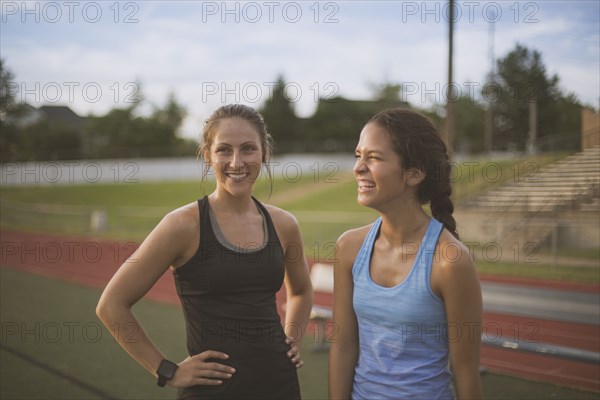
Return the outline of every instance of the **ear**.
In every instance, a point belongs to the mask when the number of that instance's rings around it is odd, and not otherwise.
[[[426,173],[420,169],[419,169],[415,167],[409,167],[405,169],[405,181],[407,185],[412,186],[417,186],[425,179],[426,175]]]

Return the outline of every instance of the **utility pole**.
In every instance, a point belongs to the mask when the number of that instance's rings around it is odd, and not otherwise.
[[[485,115],[484,136],[484,151],[489,154],[492,152],[493,140],[493,122],[494,118],[493,113],[493,103],[488,99],[487,102],[487,106]],[[489,47],[489,54],[491,65],[489,79],[489,83],[495,83],[495,58],[494,45],[495,23],[495,16],[494,14],[491,20],[490,18],[488,35]]]
[[[455,99],[453,92],[453,36],[454,14],[454,0],[449,0],[449,42],[448,65],[448,79],[446,103],[446,142],[449,158],[452,159],[454,154],[454,147],[453,143],[454,135],[453,129],[454,125],[453,116],[453,103]]]
[[[533,98],[535,99],[530,100],[529,105],[529,132],[527,146],[527,154],[532,155],[537,154],[537,99]]]

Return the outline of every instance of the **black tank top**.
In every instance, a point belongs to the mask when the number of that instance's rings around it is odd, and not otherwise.
[[[290,347],[285,342],[285,336],[277,310],[275,295],[282,285],[285,271],[283,250],[269,213],[259,201],[253,198],[266,223],[266,242],[253,244],[245,249],[237,249],[220,241],[215,233],[221,232],[211,222],[209,200],[205,197],[198,201],[200,216],[200,243],[197,251],[191,259],[174,271],[176,288],[182,304],[186,323],[187,347],[190,355],[198,354],[206,350],[215,350],[227,353],[230,359],[215,361],[236,367],[235,375],[218,386],[201,386],[180,390],[178,398],[299,398],[297,374],[286,354]]]

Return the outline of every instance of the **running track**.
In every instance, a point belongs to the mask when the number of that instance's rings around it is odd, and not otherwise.
[[[137,243],[100,240],[7,231],[1,231],[1,259],[0,265],[94,287],[102,288],[124,260],[128,258],[137,247]],[[520,352],[489,346],[481,346],[481,364],[491,371],[504,373],[530,379],[600,392],[600,365],[566,360],[554,357]],[[484,333],[495,338],[500,332],[505,339],[516,341],[542,342],[600,352],[600,327],[596,325],[551,320],[484,311]],[[510,285],[522,285],[580,292],[598,293],[598,286],[572,283],[551,282],[487,276],[482,276],[482,281]],[[151,299],[172,304],[179,304],[174,285],[172,273],[166,272],[146,296]],[[330,306],[332,302],[331,294],[316,292],[315,304]],[[277,295],[278,303],[282,304],[286,295],[283,288]]]

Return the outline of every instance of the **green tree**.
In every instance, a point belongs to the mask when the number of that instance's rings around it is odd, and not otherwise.
[[[497,74],[494,84],[487,88],[493,88],[492,92],[484,93],[484,97],[490,100],[495,99],[492,103],[494,114],[494,136],[493,140],[495,148],[506,149],[514,148],[524,150],[527,141],[529,129],[529,106],[532,101],[537,102],[537,133],[540,143],[551,142],[563,149],[579,145],[579,140],[569,136],[569,132],[577,129],[576,119],[581,117],[577,108],[578,102],[572,97],[563,95],[559,87],[559,78],[556,74],[549,77],[540,52],[518,44],[516,48],[502,58],[497,61]]]
[[[16,103],[15,99],[14,82],[14,76],[12,72],[6,68],[4,60],[0,58],[0,122],[4,123],[7,117],[10,112],[14,107]]]
[[[401,102],[400,98],[402,90],[402,86],[400,84],[396,84],[389,82],[379,84],[372,84],[371,87],[373,94],[373,98],[374,100],[383,104],[395,104]]]
[[[312,143],[312,151],[352,151],[357,143],[358,137],[363,127],[373,115],[382,110],[395,107],[410,108],[409,104],[401,100],[401,85],[389,82],[371,85],[372,95],[372,100],[352,100],[339,96],[332,98],[321,98],[313,115],[307,122],[306,127],[307,137]]]
[[[462,96],[454,102],[453,113],[454,111],[454,146],[457,151],[463,153],[478,153],[484,151],[484,126],[485,110],[482,105],[468,96]]]
[[[152,121],[168,130],[168,136],[172,137],[176,136],[183,121],[187,114],[185,107],[178,103],[174,93],[169,93],[166,104],[163,108],[155,108],[153,113],[150,118]]]
[[[307,135],[313,143],[313,150],[318,151],[352,151],[357,143],[360,132],[364,126],[372,116],[383,108],[380,102],[368,100],[352,100],[341,97],[337,97],[329,99],[320,99],[316,110],[308,124]]]
[[[4,60],[0,58],[0,162],[8,162],[17,161],[20,147],[21,147],[19,129],[17,125],[17,119],[26,114],[27,109],[23,103],[18,101],[17,94],[17,85],[14,79],[14,74],[6,66]]]
[[[401,84],[390,82],[386,82],[381,84],[375,84],[371,85],[372,91],[372,100],[376,103],[377,111],[379,111],[390,108],[411,108],[410,104],[402,99],[403,86]]]
[[[140,128],[135,126],[133,111],[132,107],[128,108],[112,108],[106,115],[98,117],[91,116],[85,133],[86,141],[86,157],[91,158],[116,158],[128,156],[131,150],[134,146],[135,131]]]
[[[19,161],[29,161],[75,159],[80,158],[80,153],[81,141],[79,133],[73,127],[58,123],[51,123],[45,119],[41,119],[36,122],[20,129],[19,132],[20,139],[19,144],[19,152],[18,157]]]
[[[173,155],[178,153],[177,149],[180,142],[178,134],[181,125],[187,113],[186,109],[182,105],[178,103],[173,93],[169,93],[166,104],[161,108],[155,108],[149,118],[145,119],[141,122],[144,126],[144,133],[143,142],[149,151],[148,156],[161,155]]]
[[[193,155],[195,148],[189,142],[178,137],[178,131],[186,115],[186,109],[177,102],[174,93],[169,95],[166,104],[162,107],[155,107],[150,116],[137,115],[144,95],[139,91],[139,101],[135,102],[128,108],[116,108],[109,111],[105,116],[90,118],[86,134],[87,143],[86,147],[88,157],[96,158],[129,157],[152,157],[178,155],[184,154]]]
[[[582,104],[574,93],[569,93],[564,96],[562,93],[557,103],[557,108],[560,112],[558,113],[557,130],[558,134],[552,137],[548,137],[546,141],[541,143],[542,150],[578,150],[581,142]]]
[[[293,150],[296,142],[302,139],[302,133],[299,128],[299,120],[295,113],[293,104],[286,91],[286,82],[281,74],[277,79],[276,83],[271,94],[264,104],[259,110],[263,116],[266,122],[268,131],[272,135],[277,147]]]

